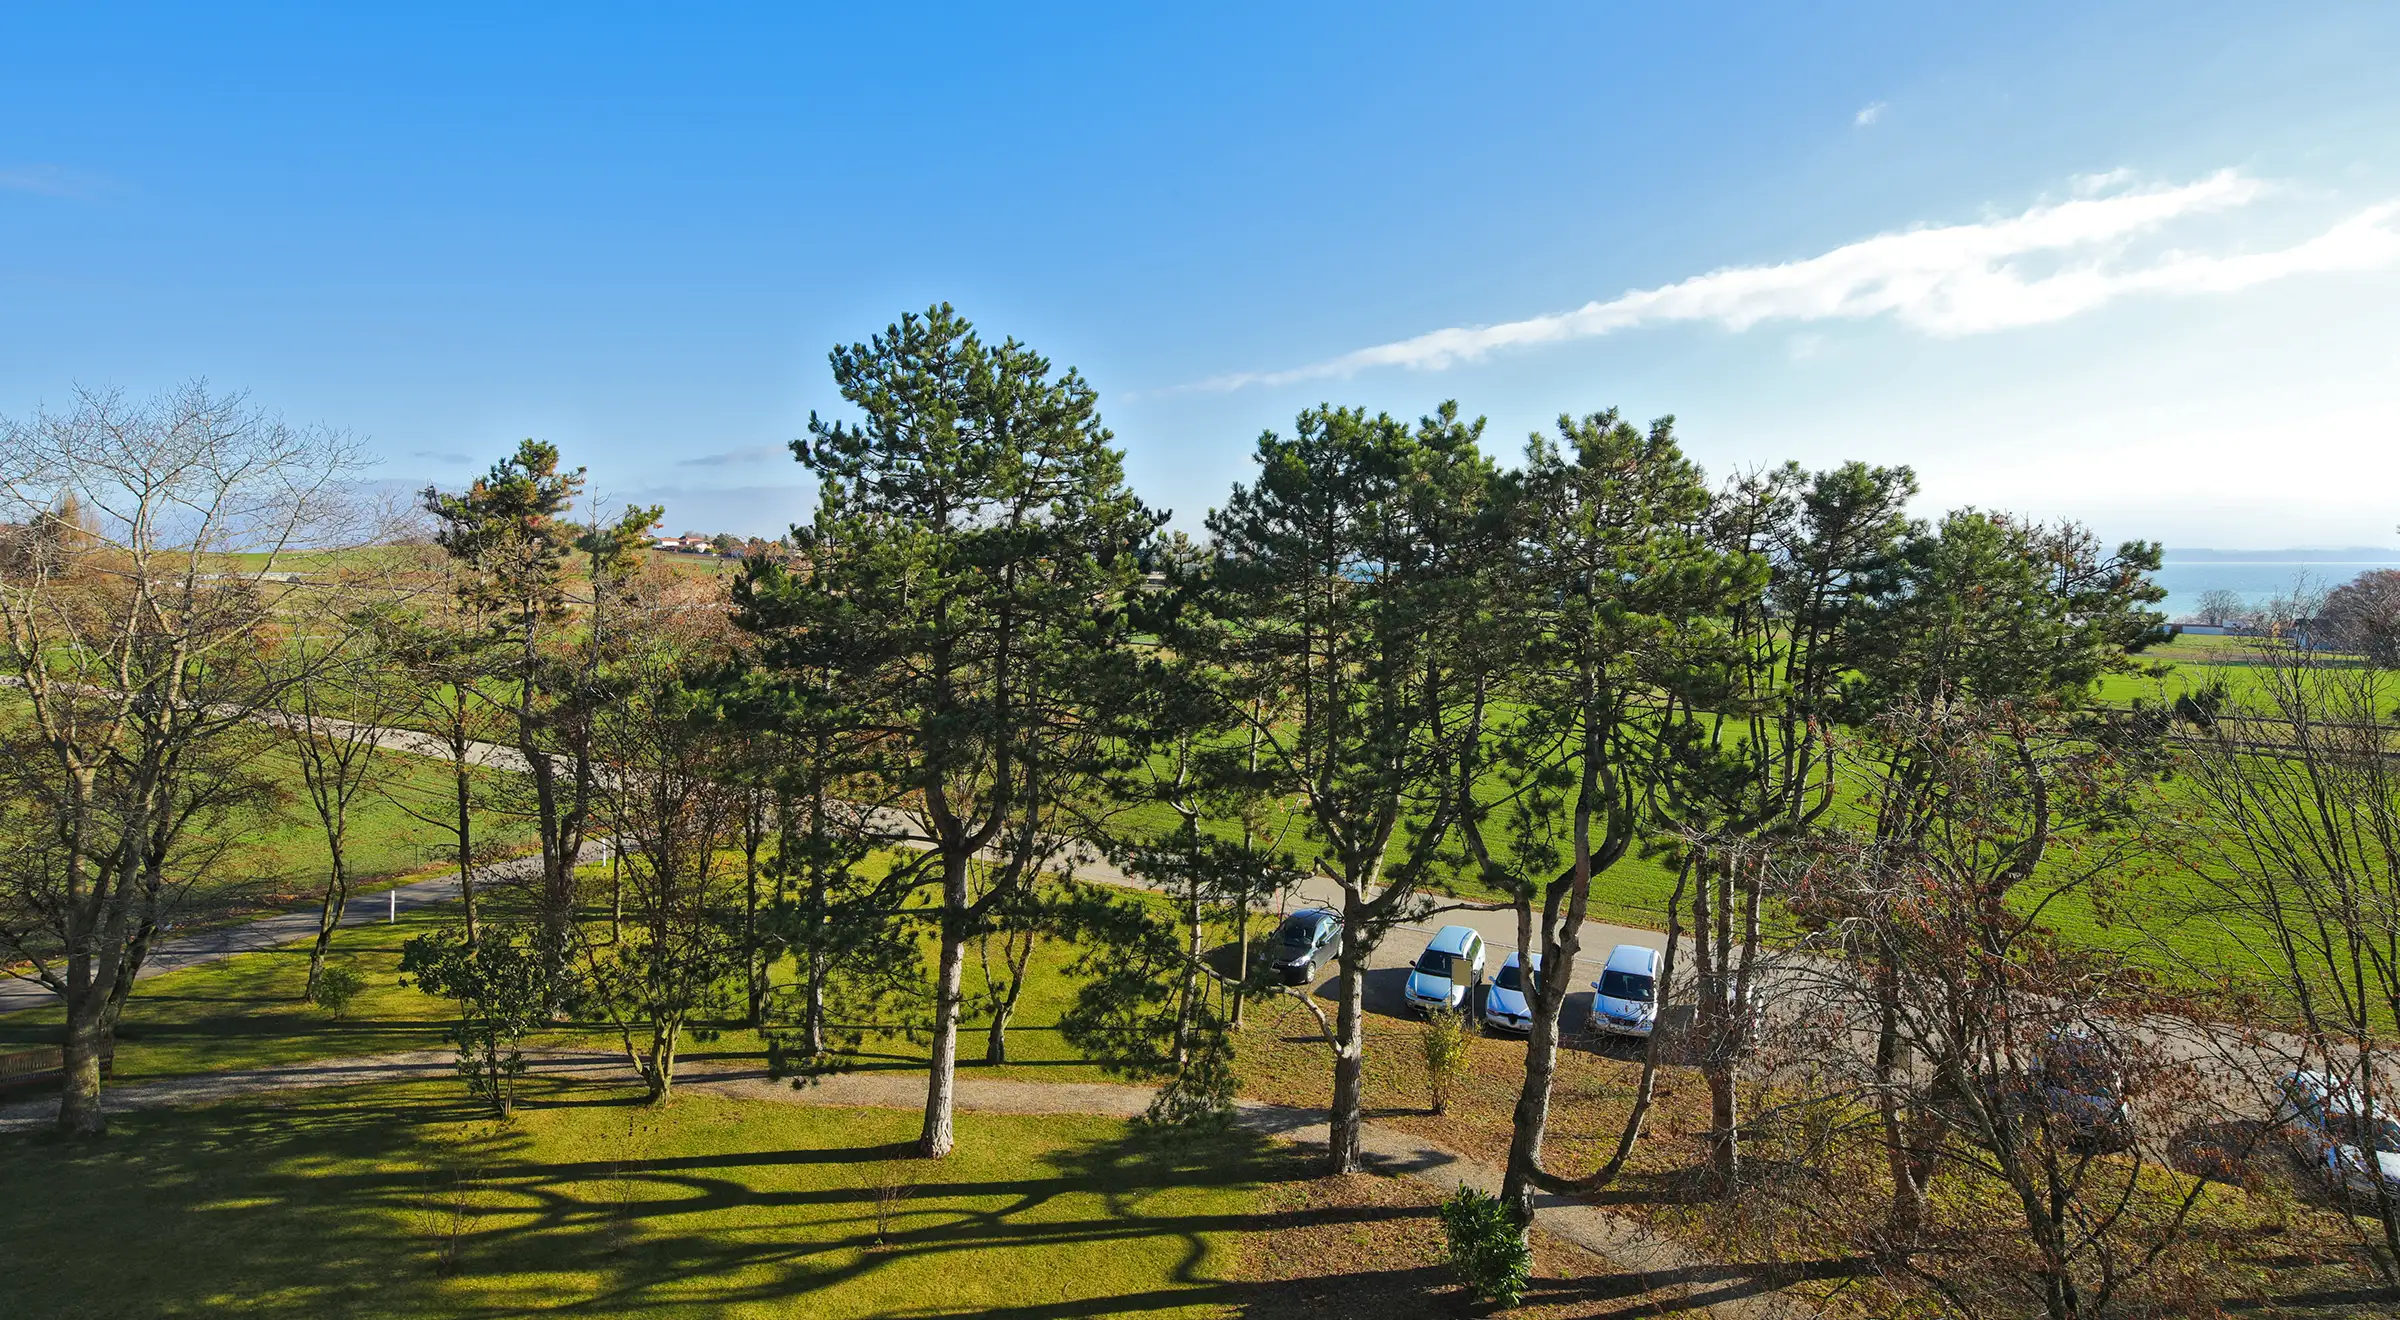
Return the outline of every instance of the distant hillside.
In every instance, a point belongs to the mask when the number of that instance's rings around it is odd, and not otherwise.
[[[2168,563],[2261,563],[2338,564],[2400,563],[2400,549],[2376,547],[2333,547],[2255,550],[2192,548],[2167,548],[2162,557]]]

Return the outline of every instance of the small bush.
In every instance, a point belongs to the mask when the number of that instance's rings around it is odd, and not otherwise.
[[[915,1190],[916,1169],[910,1162],[902,1160],[887,1160],[882,1163],[874,1191],[873,1209],[875,1232],[873,1246],[883,1248],[889,1245],[905,1203]]]
[[[328,962],[319,974],[315,998],[317,1006],[336,1019],[344,1018],[350,1006],[366,986],[366,978],[355,965],[345,962]]]
[[[1446,1113],[1449,1099],[1467,1064],[1469,1035],[1464,1014],[1444,1008],[1430,1010],[1420,1029],[1421,1058],[1424,1067],[1432,1113],[1439,1116]]]
[[[1463,1185],[1439,1209],[1446,1236],[1446,1262],[1457,1279],[1475,1298],[1511,1308],[1524,1300],[1532,1265],[1530,1247],[1523,1232],[1497,1197],[1487,1195]]]

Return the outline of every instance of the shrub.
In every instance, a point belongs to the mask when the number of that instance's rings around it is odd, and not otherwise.
[[[1462,1185],[1439,1209],[1446,1236],[1446,1261],[1456,1278],[1475,1298],[1510,1308],[1523,1301],[1531,1273],[1531,1252],[1525,1234],[1499,1199]]]
[[[1444,1008],[1430,1010],[1420,1029],[1421,1058],[1424,1067],[1432,1113],[1439,1115],[1446,1113],[1449,1099],[1467,1063],[1469,1036],[1463,1014]]]
[[[489,922],[473,941],[456,931],[442,930],[414,937],[403,946],[401,968],[424,992],[456,1000],[461,1015],[449,1034],[459,1050],[459,1071],[472,1094],[488,1101],[496,1115],[505,1118],[512,1112],[517,1081],[527,1069],[520,1043],[548,1014],[556,996],[543,953],[521,932]]]
[[[366,985],[366,978],[355,965],[345,961],[327,963],[319,974],[315,998],[316,1005],[337,1020],[345,1017],[350,1006]]]

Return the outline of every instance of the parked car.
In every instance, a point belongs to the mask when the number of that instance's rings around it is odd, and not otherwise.
[[[1286,917],[1277,931],[1269,958],[1270,964],[1286,985],[1303,985],[1314,981],[1321,963],[1338,950],[1342,921],[1336,912],[1321,908],[1294,912]]]
[[[2400,1195],[2400,1127],[2380,1103],[2368,1109],[2342,1080],[2324,1073],[2301,1071],[2284,1077],[2275,1119],[2288,1126],[2312,1159],[2320,1165],[2334,1185],[2352,1194],[2374,1197],[2378,1179],[2396,1195]],[[2365,1152],[2373,1149],[2372,1162]]]
[[[2072,1148],[2100,1154],[2128,1149],[2134,1142],[2133,1112],[2116,1059],[2106,1043],[2084,1027],[2068,1027],[2052,1033],[2040,1048],[2038,1078],[2042,1108],[2066,1129]]]
[[[1513,951],[1507,957],[1484,996],[1483,1021],[1487,1027],[1514,1032],[1528,1032],[1532,1024],[1531,1011],[1525,992],[1537,986],[1540,966],[1540,955],[1536,954],[1526,958]]]
[[[1662,952],[1641,945],[1621,944],[1611,950],[1599,979],[1593,982],[1594,997],[1587,1025],[1593,1030],[1614,1035],[1646,1037],[1653,1033],[1658,1013],[1657,979]]]
[[[1482,982],[1487,952],[1480,934],[1468,926],[1453,925],[1440,928],[1412,967],[1403,993],[1408,1006],[1421,1013],[1438,1008],[1461,1010],[1469,1006],[1472,987]]]
[[[2023,1075],[1986,1074],[1975,1080],[1977,1090],[1997,1118],[2014,1123],[2051,1122],[2068,1149],[2089,1155],[2130,1149],[2134,1141],[2133,1113],[2115,1058],[2107,1044],[2084,1027],[2067,1027],[2053,1031],[2035,1049],[2032,1065]]]

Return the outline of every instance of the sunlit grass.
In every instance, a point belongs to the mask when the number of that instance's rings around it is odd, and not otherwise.
[[[43,1137],[0,1137],[0,1177],[12,1188],[73,1192],[0,1198],[0,1236],[11,1262],[0,1288],[10,1315],[50,1318],[238,1314],[270,1317],[511,1315],[560,1310],[593,1315],[845,1317],[1067,1308],[1078,1315],[1125,1309],[1163,1316],[1224,1314],[1210,1299],[1235,1265],[1228,1245],[1240,1232],[1265,1227],[1253,1212],[1262,1183],[1297,1171],[1291,1154],[1244,1137],[1159,1139],[1117,1120],[960,1114],[957,1153],[938,1164],[902,1158],[919,1120],[909,1111],[818,1108],[691,1094],[660,1110],[628,1103],[631,1092],[537,1081],[514,1122],[494,1125],[469,1108],[453,1082],[288,1093],[189,1111],[124,1115],[105,1144],[68,1145]],[[902,1186],[878,1230],[879,1187]]]

